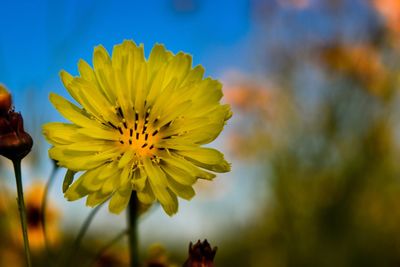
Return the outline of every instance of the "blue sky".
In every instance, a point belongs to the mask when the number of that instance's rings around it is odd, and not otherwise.
[[[94,45],[102,44],[108,49],[125,39],[132,39],[139,43],[144,43],[147,54],[155,42],[163,43],[171,50],[175,52],[182,50],[194,55],[194,64],[203,63],[210,75],[217,75],[226,64],[239,65],[243,64],[239,51],[235,51],[235,56],[230,56],[236,46],[251,30],[251,10],[247,0],[230,1],[226,0],[214,1],[210,0],[126,1],[34,1],[7,1],[2,3],[0,22],[0,81],[5,84],[14,92],[33,87],[40,91],[47,90],[46,84],[58,78],[58,72],[63,69],[76,73],[76,64],[79,58],[83,58],[90,62]]]

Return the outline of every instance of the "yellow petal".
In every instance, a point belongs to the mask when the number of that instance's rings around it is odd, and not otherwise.
[[[85,196],[90,193],[88,192],[86,188],[82,186],[82,177],[81,177],[73,183],[64,194],[65,198],[69,201],[73,201],[81,198]]]
[[[103,194],[102,192],[98,191],[95,192],[90,194],[89,194],[87,198],[86,203],[87,206],[92,207],[96,206],[106,201],[110,196],[110,194]]]
[[[216,175],[205,171],[200,169],[190,162],[185,159],[182,158],[178,155],[173,155],[172,153],[169,155],[163,154],[165,155],[161,156],[162,160],[166,161],[168,164],[173,165],[189,173],[194,177],[209,180],[211,180],[216,177]]]
[[[149,67],[149,71],[152,73],[159,70],[159,68],[167,63],[172,56],[172,54],[165,49],[164,45],[160,44],[155,44],[157,45],[154,45],[150,54],[148,62]]]
[[[194,164],[204,168],[210,170],[217,172],[226,172],[230,171],[230,164],[224,159],[224,155],[216,149],[208,148],[203,148],[199,147],[188,150],[180,150],[176,152],[193,162]]]
[[[155,185],[152,182],[149,178],[151,187],[158,201],[159,201],[163,208],[166,213],[170,216],[174,215],[178,210],[178,201],[176,195],[173,193],[167,188]]]
[[[143,162],[146,173],[148,174],[149,180],[151,180],[151,184],[163,187],[166,187],[167,185],[167,181],[165,173],[162,171],[158,165],[152,163],[150,159],[146,157],[146,158],[143,159]]]
[[[120,159],[118,164],[118,168],[127,168],[127,165],[132,161],[134,157],[135,151],[131,149],[128,149],[122,156]]]
[[[203,67],[200,65],[199,65],[190,70],[188,74],[184,79],[181,86],[183,87],[184,86],[190,85],[201,81],[203,77],[205,71]]]
[[[89,139],[84,136],[78,134],[76,131],[79,127],[75,125],[71,124],[64,123],[52,122],[53,123],[48,123],[42,126],[43,133],[46,138],[51,144],[56,145],[61,145],[70,144],[77,141],[86,141],[86,143]]]
[[[184,185],[188,185],[189,186],[193,185],[196,181],[197,180],[193,174],[183,169],[170,164],[164,164],[163,163],[162,168],[171,178],[180,183]]]
[[[102,186],[104,182],[104,181],[98,178],[99,174],[104,168],[103,166],[98,167],[98,168],[86,171],[81,177],[82,179],[82,186],[87,189],[88,192],[95,192],[99,190]]]
[[[57,146],[53,147],[49,150],[49,156],[53,159],[58,161],[59,165],[75,171],[81,171],[90,169],[95,168],[114,158],[118,155],[118,148],[112,148],[108,150],[105,150],[100,153],[93,153],[78,151],[69,150],[63,149]]]
[[[192,187],[192,186],[183,185],[175,181],[175,180],[171,178],[169,179],[168,180],[168,187],[170,188],[173,193],[182,198],[188,200],[192,199],[195,194],[195,192]]]
[[[78,96],[75,88],[71,86],[71,84],[73,80],[74,79],[72,75],[67,72],[63,70],[60,73],[60,77],[62,81],[64,86],[72,97],[78,102],[79,102],[79,96]]]
[[[104,95],[106,96],[110,103],[115,103],[115,95],[112,89],[113,80],[113,72],[111,60],[109,54],[103,46],[99,45],[99,46],[95,47],[93,57],[93,63],[95,75],[97,80]]]
[[[178,86],[182,83],[184,78],[188,73],[191,67],[192,61],[192,57],[188,54],[181,52],[180,52],[174,56],[168,63],[164,82],[164,86],[168,84],[171,80],[176,79],[178,82]]]
[[[79,103],[92,115],[100,121],[105,122],[109,121],[115,124],[119,123],[119,119],[117,116],[113,107],[113,103],[110,103],[108,99],[102,94],[97,86],[93,83],[81,78],[75,78],[71,83],[71,87],[77,88],[76,92],[80,99]]]
[[[118,214],[124,210],[127,206],[129,202],[132,192],[132,190],[131,189],[127,189],[125,190],[119,190],[114,193],[111,199],[109,204],[109,208],[110,212],[117,214]]]
[[[141,191],[137,191],[137,196],[140,201],[145,204],[152,204],[155,200],[155,196],[150,186],[149,180],[147,178],[146,183],[144,189]]]
[[[81,77],[86,80],[93,83],[97,84],[97,82],[95,74],[93,70],[90,66],[85,60],[81,59],[80,59],[78,63],[78,69]]]
[[[67,100],[60,96],[56,94],[52,93],[50,93],[50,100],[54,106],[65,118],[74,123],[77,125],[84,127],[97,127],[98,123],[92,119],[82,110]]]
[[[137,191],[141,191],[144,190],[145,184],[146,186],[147,176],[145,172],[142,167],[138,167],[133,173],[132,182],[133,189]]]

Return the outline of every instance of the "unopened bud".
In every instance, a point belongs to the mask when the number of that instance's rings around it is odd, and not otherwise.
[[[13,111],[14,110],[8,110],[6,113],[0,112],[0,155],[4,156],[13,161],[16,160],[20,160],[26,156],[30,151],[33,145],[33,141],[30,135],[24,131],[23,124],[23,120],[21,114]]]
[[[199,239],[197,243],[193,245],[191,241],[189,248],[189,257],[185,263],[184,263],[183,267],[214,267],[214,262],[213,264],[214,259],[217,249],[217,247],[211,248],[210,244],[205,240],[201,243]]]
[[[12,104],[11,95],[7,90],[1,83],[0,86],[0,114],[3,114],[8,112],[11,108]]]

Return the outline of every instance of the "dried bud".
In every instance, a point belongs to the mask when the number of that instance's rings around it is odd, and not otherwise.
[[[20,160],[27,155],[30,151],[33,145],[33,141],[30,135],[24,131],[23,125],[23,121],[22,117],[20,113],[15,112],[11,108],[11,97],[9,93],[4,89],[6,88],[0,86],[0,155],[4,156],[11,160]],[[5,108],[9,108],[6,111]],[[6,96],[8,93],[8,97]]]
[[[1,83],[0,86],[0,114],[6,114],[11,108],[12,103],[11,96],[11,95],[7,90]]]
[[[201,243],[199,239],[198,242],[194,245],[193,246],[192,241],[189,246],[189,257],[185,263],[184,263],[183,267],[214,267],[214,263],[213,262],[217,249],[217,247],[211,248],[210,244],[205,240]]]

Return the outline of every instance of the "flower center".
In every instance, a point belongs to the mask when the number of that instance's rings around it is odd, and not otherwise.
[[[156,145],[160,139],[159,130],[155,129],[152,123],[148,123],[149,110],[142,119],[136,111],[135,114],[135,119],[133,123],[128,123],[124,118],[120,108],[118,113],[121,118],[121,122],[119,127],[115,127],[118,131],[120,135],[119,143],[126,149],[133,149],[136,155],[142,157],[153,157],[156,153],[157,150]]]
[[[28,203],[27,208],[27,217],[28,225],[32,227],[38,227],[41,223],[41,211],[38,207],[32,206],[31,207]]]

